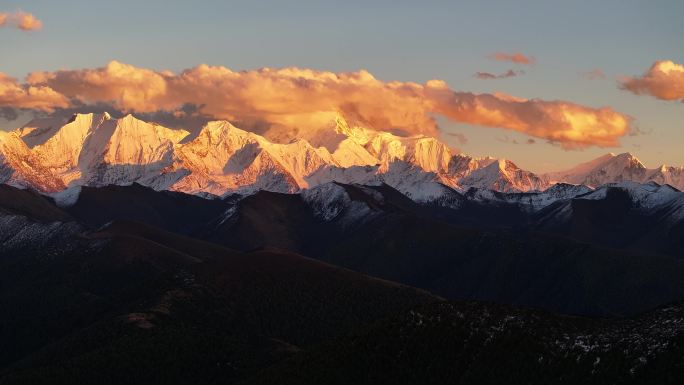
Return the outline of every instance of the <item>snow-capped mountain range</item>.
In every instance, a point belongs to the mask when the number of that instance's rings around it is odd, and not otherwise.
[[[403,137],[350,124],[340,114],[331,122],[329,131],[317,132],[315,137],[284,143],[275,143],[257,134],[239,129],[226,121],[209,122],[196,134],[142,121],[130,115],[115,120],[108,114],[77,114],[65,122],[57,118],[37,119],[12,132],[0,132],[0,183],[35,189],[43,193],[67,195],[81,186],[125,185],[136,183],[159,190],[172,190],[195,194],[249,193],[258,190],[281,192],[295,192],[334,181],[370,185],[386,183],[417,201],[431,201],[442,197],[452,189],[464,192],[473,187],[505,193],[549,191],[548,196],[567,193],[556,191],[570,188],[575,192],[613,182],[632,181],[643,183],[651,181],[684,189],[684,167],[663,167],[649,170],[631,154],[609,154],[566,171],[540,175],[521,169],[509,160],[489,157],[477,158],[462,154],[453,154],[449,147],[435,138],[423,136]]]

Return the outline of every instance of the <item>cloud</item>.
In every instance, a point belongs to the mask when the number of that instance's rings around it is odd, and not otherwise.
[[[501,94],[476,94],[465,92],[456,92],[446,89],[429,96],[435,101],[434,111],[456,121],[484,126],[505,128],[556,143],[569,150],[581,149],[589,146],[610,147],[619,146],[619,138],[631,132],[632,120],[629,116],[619,113],[608,107],[593,108],[563,101],[547,101],[536,99],[522,99],[505,96]]]
[[[87,104],[98,102],[110,103],[117,109],[128,112],[151,113],[161,110],[173,111],[187,104],[202,106],[201,113],[217,118],[239,121],[246,126],[267,124],[273,132],[271,136],[296,136],[304,129],[328,124],[338,111],[351,119],[377,128],[392,129],[405,133],[437,135],[437,125],[429,113],[429,103],[422,95],[423,87],[415,83],[385,82],[379,81],[366,71],[336,73],[294,68],[256,70],[236,72],[224,67],[201,65],[176,74],[165,71],[153,71],[113,61],[104,67],[92,69],[31,73],[27,79],[29,84],[49,87],[71,99]]]
[[[468,140],[466,136],[462,133],[456,132],[448,132],[447,135],[454,137],[460,145],[464,145],[467,144]]]
[[[477,72],[473,77],[483,80],[488,80],[508,78],[513,77],[520,76],[525,74],[523,70],[517,71],[510,69],[503,73],[498,75],[486,72]]]
[[[620,88],[631,92],[638,95],[649,95],[662,100],[675,100],[684,102],[684,65],[669,60],[655,62],[641,77],[625,77],[619,81]]]
[[[19,11],[21,12],[15,13],[16,22],[19,29],[26,31],[41,30],[43,24],[41,20],[37,19],[33,14]]]
[[[529,138],[523,142],[519,142],[518,140],[511,138],[506,135],[502,137],[497,137],[496,140],[501,141],[499,142],[514,144],[516,145],[521,144],[525,144],[529,145],[537,143],[534,139],[530,138]]]
[[[631,131],[631,118],[607,107],[593,108],[567,102],[520,98],[501,93],[483,94],[454,91],[442,80],[432,80],[423,84],[396,81],[383,82],[366,71],[337,73],[296,68],[233,71],[227,68],[202,65],[176,73],[141,68],[114,61],[101,68],[30,73],[24,85],[6,77],[0,84],[0,107],[31,108],[46,111],[57,109],[84,109],[88,106],[110,106],[122,113],[133,113],[165,121],[169,126],[174,120],[185,124],[198,123],[211,119],[225,119],[275,140],[286,141],[299,137],[313,140],[328,132],[337,113],[341,113],[350,121],[381,130],[389,130],[402,135],[438,136],[440,130],[435,119],[439,114],[455,122],[507,129],[558,143],[566,149],[580,149],[589,146],[617,146],[620,138]]]
[[[19,116],[16,109],[9,107],[4,107],[0,108],[0,119],[5,119],[3,120],[11,121],[16,120]]]
[[[0,72],[0,108],[5,108],[28,109],[50,112],[57,108],[70,106],[67,98],[47,86],[35,86],[27,84],[19,84],[16,79],[10,77]]]
[[[602,79],[606,77],[606,76],[603,70],[599,68],[597,68],[590,71],[585,72],[581,75],[585,78],[591,80]]]
[[[534,64],[536,60],[534,57],[528,56],[521,53],[509,53],[497,52],[489,55],[488,57],[493,60],[500,61],[515,63],[515,64],[528,65]]]
[[[15,27],[24,31],[31,31],[40,30],[43,25],[42,21],[35,17],[33,14],[22,11],[18,11],[14,13],[0,13],[0,27],[8,25]]]

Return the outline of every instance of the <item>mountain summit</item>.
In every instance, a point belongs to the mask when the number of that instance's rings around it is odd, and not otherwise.
[[[684,167],[673,167],[663,165],[655,169],[649,169],[635,156],[629,152],[618,154],[610,153],[567,170],[559,172],[549,173],[544,176],[551,181],[585,185],[592,187],[597,187],[609,183],[616,183],[626,181],[631,181],[640,183],[655,182],[661,184],[669,184],[680,189],[684,189]]]

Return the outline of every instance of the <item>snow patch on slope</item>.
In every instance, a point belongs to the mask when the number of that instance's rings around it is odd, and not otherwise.
[[[81,192],[82,188],[81,186],[72,186],[62,191],[54,193],[48,194],[48,196],[52,197],[55,202],[58,206],[63,208],[67,207],[72,206],[77,203]]]
[[[577,199],[583,199],[600,200],[605,199],[610,189],[619,189],[627,191],[631,199],[639,208],[650,209],[664,204],[684,194],[668,185],[660,185],[654,182],[643,184],[630,181],[625,182],[605,184],[591,193],[583,196]]]
[[[334,183],[325,183],[312,188],[303,190],[300,194],[304,200],[311,208],[316,218],[326,221],[330,221],[336,217],[351,204],[351,200],[344,187]]]

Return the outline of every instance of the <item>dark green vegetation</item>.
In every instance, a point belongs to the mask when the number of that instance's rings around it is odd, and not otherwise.
[[[635,313],[684,298],[684,262],[676,256],[586,243],[521,226],[530,216],[513,207],[462,207],[461,211],[421,206],[388,187],[343,186],[353,202],[342,202],[339,213],[324,222],[300,196],[261,192],[238,201],[201,199],[180,194],[155,192],[136,185],[84,190],[77,204],[62,210],[38,194],[0,185],[0,384],[418,384],[599,384],[608,383],[679,384],[684,370],[684,306],[677,304],[639,314]],[[513,306],[523,304],[568,313],[629,317],[624,319],[602,319],[560,315],[532,308]],[[498,213],[504,226],[488,226]]]

